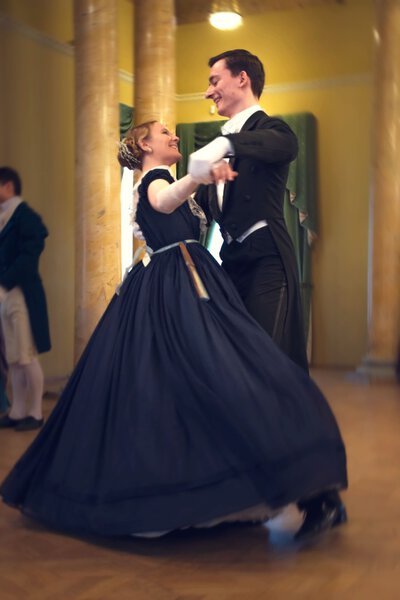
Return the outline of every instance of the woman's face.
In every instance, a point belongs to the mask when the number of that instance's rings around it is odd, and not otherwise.
[[[174,134],[169,131],[167,127],[156,121],[151,127],[150,132],[150,136],[146,139],[146,143],[150,150],[153,158],[157,160],[160,164],[171,165],[179,161],[182,156],[179,151],[178,146],[179,138]]]

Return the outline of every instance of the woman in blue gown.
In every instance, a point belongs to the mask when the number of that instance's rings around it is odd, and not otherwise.
[[[167,168],[179,160],[178,139],[157,121],[134,128],[121,146],[119,158],[122,165],[143,169],[141,181],[136,190],[135,219],[146,239],[147,251],[143,259],[132,267],[101,319],[58,402],[42,430],[2,483],[0,493],[5,502],[47,525],[70,532],[109,535],[145,535],[227,520],[253,518],[266,519],[270,512],[330,490],[344,489],[347,484],[345,448],[335,419],[323,395],[306,373],[282,353],[246,310],[231,281],[206,249],[198,243],[201,212],[188,197],[199,184],[188,175],[176,183]],[[226,162],[215,167],[214,179],[235,178]]]

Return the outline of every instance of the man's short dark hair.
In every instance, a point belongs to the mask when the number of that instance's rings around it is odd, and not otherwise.
[[[265,73],[263,65],[259,58],[255,55],[244,49],[236,49],[232,50],[226,51],[209,59],[208,66],[211,67],[218,61],[224,59],[227,67],[229,69],[233,76],[237,76],[241,71],[245,71],[251,80],[251,88],[254,95],[258,98],[261,96],[265,82]]]
[[[9,167],[5,166],[0,168],[0,184],[5,184],[9,182],[13,183],[15,195],[19,196],[22,191],[22,184],[21,179],[17,171]]]

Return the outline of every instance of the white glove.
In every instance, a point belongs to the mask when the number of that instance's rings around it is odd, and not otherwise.
[[[189,197],[198,187],[198,181],[194,179],[191,175],[185,175],[185,176],[169,185],[164,187],[165,183],[162,179],[163,188],[159,190],[155,190],[155,193],[152,192],[152,186],[157,186],[157,180],[150,184],[149,191],[149,200],[153,207],[160,212],[169,213],[173,212],[176,208],[185,202]]]
[[[210,173],[212,166],[226,156],[233,155],[234,153],[232,144],[226,137],[220,136],[205,146],[190,155],[188,166],[188,172],[194,179],[200,183],[210,183]]]

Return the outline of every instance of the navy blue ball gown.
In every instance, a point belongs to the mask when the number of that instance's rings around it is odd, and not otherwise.
[[[3,501],[51,527],[82,534],[120,535],[172,530],[192,526],[264,503],[274,510],[323,490],[341,489],[347,486],[345,448],[335,419],[323,395],[305,372],[284,355],[246,311],[231,281],[207,250],[197,242],[186,245],[211,300],[200,299],[176,241],[198,239],[199,221],[186,203],[169,215],[156,212],[147,201],[148,183],[157,178],[174,181],[166,168],[149,171],[141,181],[136,218],[152,250],[173,246],[153,255],[146,267],[141,261],[132,268],[106,310],[46,424],[0,486]]]

